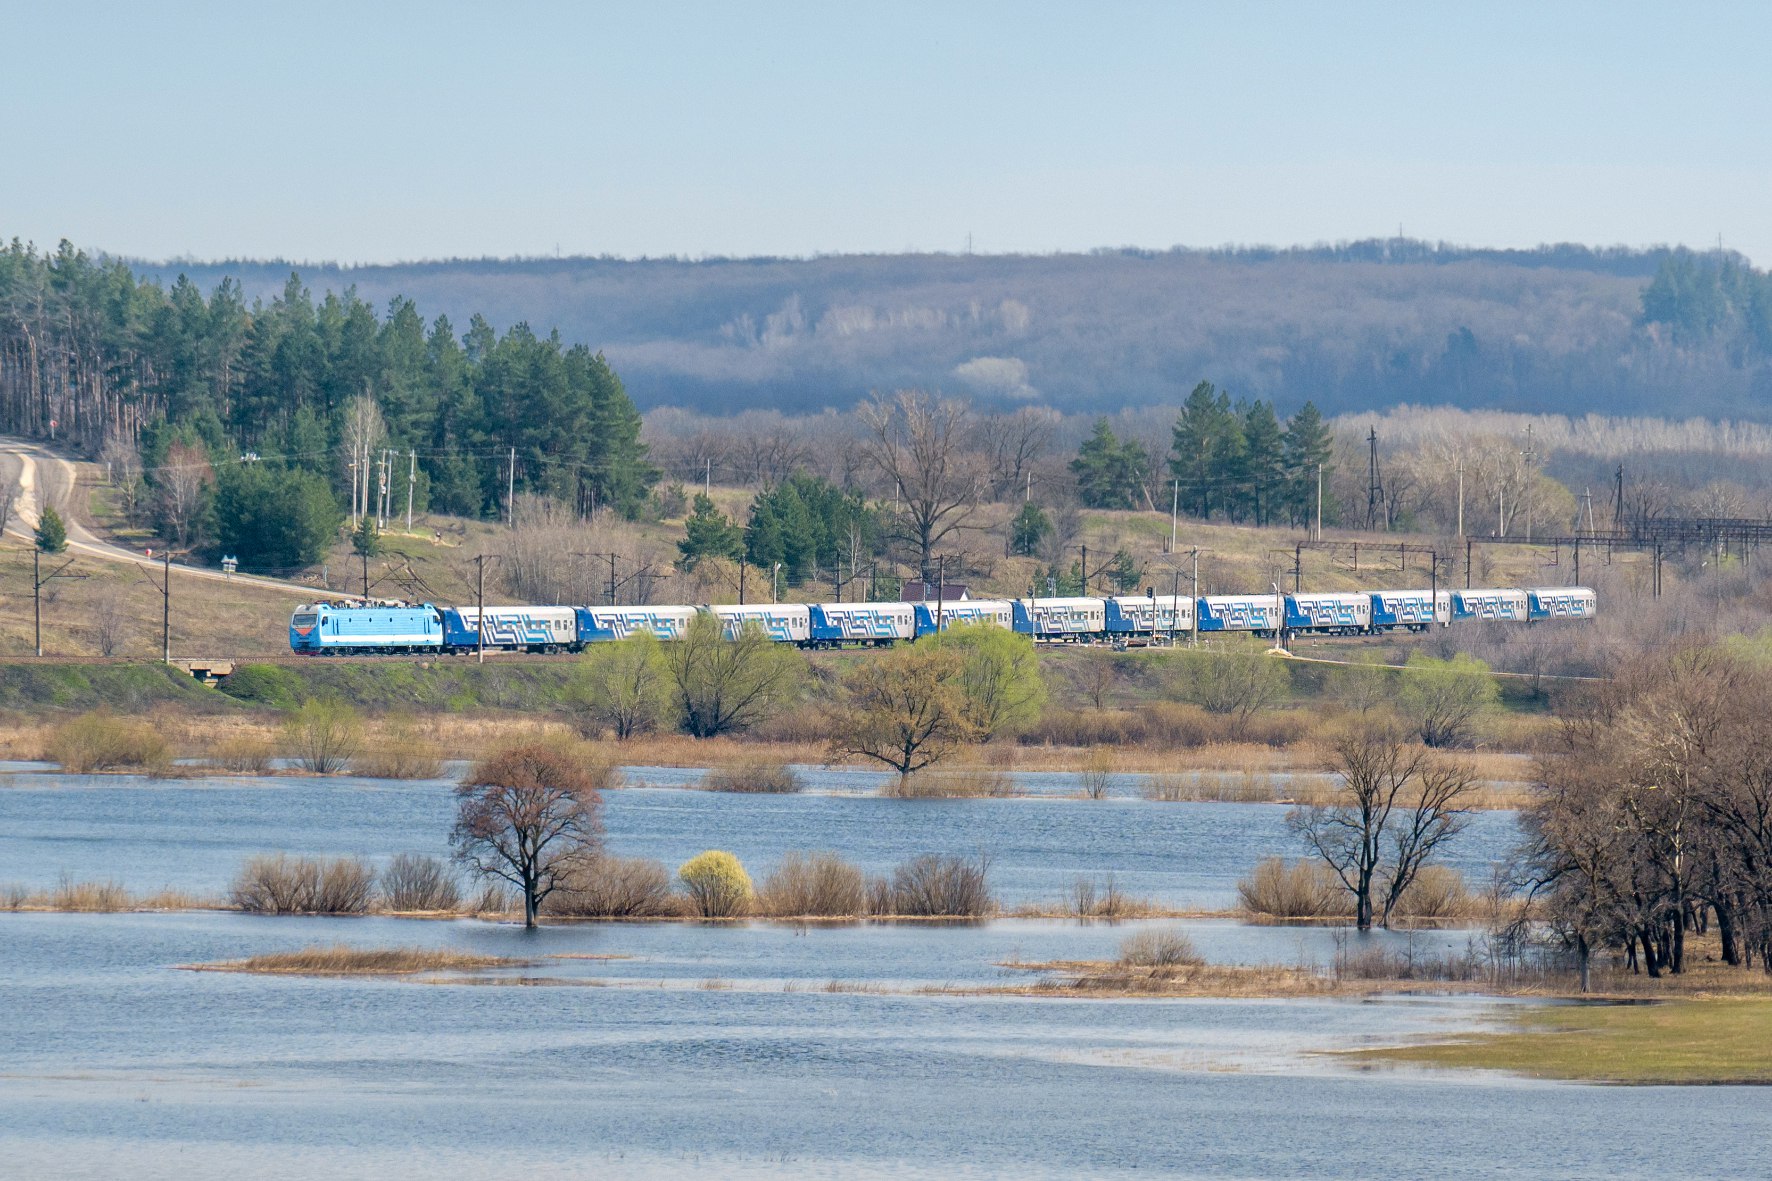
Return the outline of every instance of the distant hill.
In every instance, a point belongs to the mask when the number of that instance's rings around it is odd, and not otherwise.
[[[604,351],[641,408],[674,404],[716,413],[764,406],[794,412],[849,405],[873,389],[914,386],[967,394],[988,404],[1037,403],[1082,413],[1178,401],[1197,380],[1211,379],[1237,395],[1273,399],[1283,413],[1310,398],[1329,414],[1410,403],[1549,412],[1767,418],[1772,384],[1765,362],[1715,344],[1678,343],[1642,323],[1642,293],[1670,252],[1554,246],[1524,251],[1481,251],[1395,239],[1297,250],[1115,251],[1042,256],[900,255],[688,260],[545,259],[463,260],[353,267],[265,262],[132,264],[167,283],[183,272],[207,288],[233,275],[251,298],[275,295],[293,269],[317,291],[350,287],[382,307],[396,293],[412,297],[425,315],[448,314],[459,332],[476,310],[501,329],[520,320]]]

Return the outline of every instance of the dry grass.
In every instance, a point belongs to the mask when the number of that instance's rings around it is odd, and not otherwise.
[[[173,888],[165,888],[148,895],[134,895],[125,886],[113,881],[76,881],[63,877],[56,887],[48,891],[35,891],[16,883],[0,887],[0,910],[54,911],[88,913],[112,913],[136,911],[166,911],[220,909],[223,905],[220,900]]]
[[[216,742],[204,760],[209,765],[234,774],[263,775],[270,773],[275,748],[269,739],[253,735],[236,735]]]
[[[1006,772],[987,768],[959,767],[946,770],[928,769],[892,779],[881,787],[880,794],[891,798],[912,799],[962,798],[1008,798],[1019,794],[1012,779]]]
[[[1171,972],[1177,969],[1201,966],[1205,961],[1197,952],[1190,938],[1182,931],[1175,929],[1152,929],[1133,933],[1122,942],[1117,963],[1120,968],[1147,969],[1154,973]]]
[[[98,881],[76,882],[64,878],[43,900],[43,909],[74,912],[118,912],[132,909],[136,903],[133,897],[121,884],[112,881]]]
[[[342,976],[389,976],[455,970],[475,970],[526,965],[530,961],[464,953],[443,949],[405,948],[363,949],[335,946],[306,948],[293,952],[271,953],[238,960],[201,964],[181,965],[189,970],[286,975]]]
[[[53,728],[44,743],[44,752],[48,760],[57,763],[64,771],[81,774],[105,771],[127,771],[163,774],[170,770],[173,760],[171,745],[155,726],[146,721],[121,718],[106,711],[95,711],[72,719]]]
[[[804,780],[790,766],[772,760],[751,758],[741,761],[729,767],[717,767],[709,770],[700,780],[699,786],[702,790],[737,793],[774,794],[792,794],[804,790]]]
[[[398,715],[387,719],[365,739],[361,752],[352,762],[355,774],[371,778],[407,780],[437,779],[443,774],[443,761],[436,747],[410,716]]]
[[[1011,995],[1042,995],[1235,998],[1294,998],[1341,994],[1362,995],[1375,991],[1371,985],[1356,988],[1312,969],[1271,965],[1221,965],[1200,963],[1163,967],[1151,967],[1087,961],[1056,961],[1040,963],[1010,962],[1002,966],[1016,970],[1052,974],[1031,986],[1000,990]]]

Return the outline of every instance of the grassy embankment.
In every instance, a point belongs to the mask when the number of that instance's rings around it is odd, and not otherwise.
[[[1441,1068],[1496,1070],[1542,1078],[1633,1084],[1772,1084],[1772,997],[1687,998],[1649,1003],[1601,1003],[1534,1008],[1513,1018],[1516,1029],[1442,1043],[1360,1051],[1356,1057],[1367,1061]]]

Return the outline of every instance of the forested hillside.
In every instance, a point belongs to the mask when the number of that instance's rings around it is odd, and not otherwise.
[[[351,288],[378,310],[400,295],[461,325],[476,311],[499,331],[521,322],[557,326],[564,340],[603,351],[641,407],[675,405],[722,414],[754,406],[796,411],[849,406],[875,388],[925,387],[1001,406],[1032,403],[1085,414],[1180,401],[1199,379],[1290,413],[1308,400],[1330,415],[1407,403],[1546,412],[1767,418],[1772,401],[1765,278],[1730,256],[1559,246],[1527,251],[1476,251],[1394,240],[1301,250],[1118,251],[1046,256],[911,255],[690,261],[587,258],[443,262],[345,268],[278,262],[135,264],[168,287],[184,273],[206,291],[232,277],[246,301],[277,298],[294,268],[315,292]]]
[[[125,510],[183,548],[215,545],[251,569],[299,566],[314,561],[333,540],[344,502],[354,517],[386,517],[410,495],[413,508],[470,516],[507,512],[514,493],[547,496],[586,516],[605,506],[630,517],[642,507],[657,476],[639,439],[641,418],[613,369],[594,349],[518,322],[500,332],[475,314],[460,328],[400,297],[374,307],[349,291],[315,296],[292,275],[272,297],[248,296],[230,280],[206,290],[186,278],[162,285],[139,279],[124,263],[95,259],[67,244],[47,255],[15,242],[0,253],[0,430],[59,443],[103,461]]]

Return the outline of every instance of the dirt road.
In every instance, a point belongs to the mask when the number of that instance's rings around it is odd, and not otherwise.
[[[67,526],[68,552],[104,561],[163,569],[162,559],[106,542],[91,533],[75,509],[78,468],[71,462],[36,443],[0,436],[0,488],[16,488],[12,511],[5,523],[5,533],[28,541],[32,539],[44,504],[55,507]],[[221,582],[305,599],[354,597],[335,592],[324,592],[313,586],[250,575],[226,573],[174,562],[169,568],[177,576]]]

